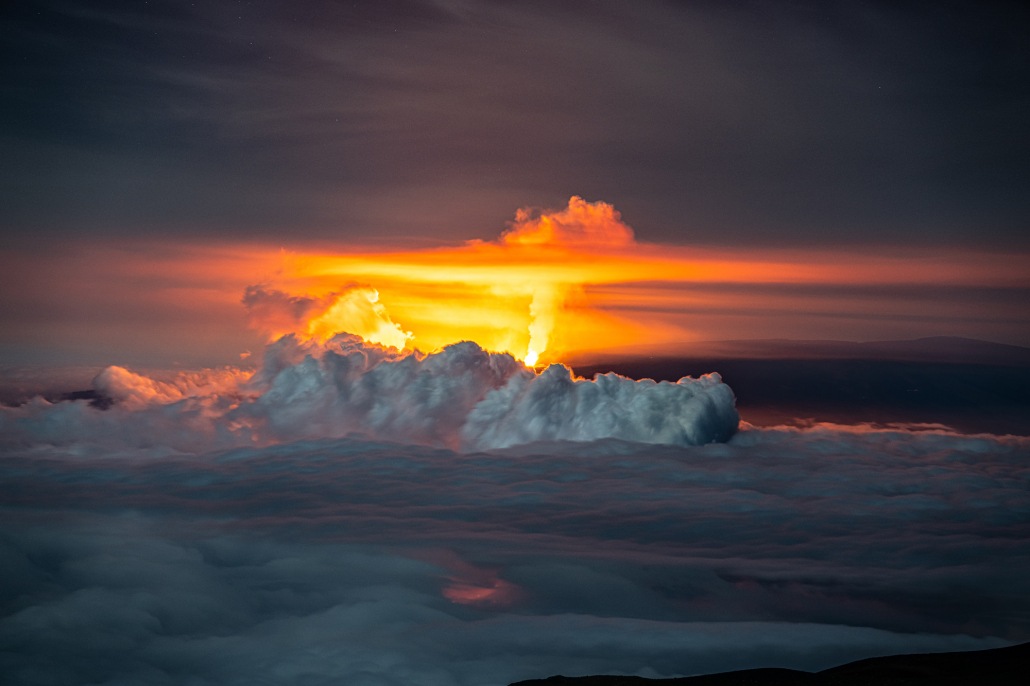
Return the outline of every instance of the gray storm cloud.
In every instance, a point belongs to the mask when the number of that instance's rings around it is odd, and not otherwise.
[[[26,441],[62,444],[94,440],[109,446],[129,448],[161,445],[184,452],[312,438],[333,438],[351,435],[407,443],[449,447],[465,451],[502,448],[540,441],[591,441],[608,438],[653,444],[697,445],[726,440],[735,433],[739,420],[732,391],[716,374],[670,382],[636,381],[613,374],[601,375],[592,380],[574,379],[567,368],[555,364],[538,374],[506,354],[486,352],[473,342],[461,342],[429,355],[407,354],[365,343],[355,336],[339,335],[324,344],[304,342],[288,335],[267,347],[261,367],[250,379],[229,371],[159,380],[116,367],[105,368],[94,380],[95,391],[114,405],[104,412],[83,402],[50,404],[40,400],[4,414],[4,433]]]

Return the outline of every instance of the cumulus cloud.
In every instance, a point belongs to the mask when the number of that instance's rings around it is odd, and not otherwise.
[[[188,397],[201,397],[233,392],[241,382],[248,378],[249,374],[241,370],[230,368],[200,372],[180,372],[164,380],[136,373],[119,366],[109,366],[101,371],[92,381],[93,389],[103,398],[113,402],[126,409],[139,410],[155,405],[171,404]]]
[[[538,375],[520,375],[491,392],[473,407],[462,429],[463,445],[475,448],[498,448],[544,440],[592,441],[604,438],[616,438],[632,441],[680,445],[697,445],[729,439],[739,421],[732,392],[716,372],[697,379],[686,377],[675,383],[646,380],[636,381],[611,373],[598,375],[591,381],[574,379],[567,367],[552,365]]]
[[[310,338],[325,341],[341,331],[347,331],[372,343],[403,349],[407,347],[413,335],[391,319],[385,308],[379,301],[379,293],[372,287],[355,285],[318,297],[303,295],[293,295],[261,285],[252,285],[247,287],[242,301],[247,311],[250,325],[275,339],[291,333],[298,333]]]
[[[578,196],[572,196],[566,208],[560,211],[536,212],[526,208],[518,209],[514,223],[500,236],[501,245],[515,245],[541,247],[623,247],[634,243],[634,231],[622,221],[621,215],[611,204],[603,202],[589,202]]]
[[[608,437],[647,443],[694,445],[725,440],[734,433],[739,419],[733,393],[716,374],[670,382],[635,381],[609,373],[591,380],[573,379],[568,369],[555,364],[538,374],[505,353],[488,353],[472,342],[457,343],[433,354],[405,353],[344,333],[325,342],[288,335],[267,347],[261,367],[249,380],[227,371],[205,378],[182,375],[170,381],[157,380],[117,367],[106,368],[94,381],[94,390],[115,404],[106,412],[81,404],[36,402],[5,412],[6,435],[28,441],[66,444],[99,441],[107,447],[120,438],[127,448],[160,444],[182,451],[351,435],[468,450],[485,450],[545,440],[591,441]]]

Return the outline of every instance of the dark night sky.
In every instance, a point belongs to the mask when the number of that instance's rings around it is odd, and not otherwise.
[[[358,2],[51,2],[4,3],[0,47],[5,83],[0,119],[2,230],[6,241],[35,244],[65,237],[158,236],[295,237],[356,241],[448,242],[495,235],[517,206],[561,206],[571,194],[615,203],[643,241],[695,244],[764,245],[931,244],[1026,249],[1030,173],[1030,64],[1026,38],[1030,12],[1017,2],[464,2],[459,0]]]

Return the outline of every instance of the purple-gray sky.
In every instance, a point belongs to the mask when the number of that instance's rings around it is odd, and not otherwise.
[[[1025,113],[1030,105],[1029,12],[1016,2],[534,2],[394,0],[371,2],[68,2],[45,0],[4,4],[0,49],[5,85],[0,120],[2,230],[6,240],[35,242],[59,235],[264,236],[298,235],[346,241],[396,239],[436,242],[492,237],[517,206],[561,206],[571,194],[613,202],[645,240],[672,243],[802,245],[939,243],[1026,249],[1030,155]]]

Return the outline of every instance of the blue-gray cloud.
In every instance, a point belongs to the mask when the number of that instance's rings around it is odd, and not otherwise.
[[[1027,439],[823,425],[809,429],[745,430],[728,443],[694,447],[649,446],[622,442],[540,444],[486,455],[338,438],[198,455],[94,454],[39,445],[5,451],[0,463],[2,490],[0,629],[4,672],[12,683],[251,682],[271,674],[281,683],[498,684],[556,673],[622,672],[661,677],[776,664],[813,670],[871,654],[987,647],[1028,639],[1025,566],[1030,562]]]
[[[94,388],[111,406],[105,410],[84,399],[0,409],[0,669],[11,683],[252,683],[271,674],[280,683],[417,684],[498,684],[556,673],[620,672],[663,677],[775,664],[812,670],[879,653],[988,647],[1027,639],[1030,514],[1027,437],[959,434],[942,427],[808,426],[739,430],[732,392],[715,376],[662,384],[609,375],[575,382],[561,366],[536,374],[509,357],[460,343],[432,356],[404,355],[342,334],[323,346],[286,337],[270,346],[253,378],[231,371],[152,378],[112,366],[98,376]]]
[[[493,449],[548,440],[588,441],[609,438],[655,444],[697,445],[729,439],[740,422],[732,391],[716,373],[671,382],[637,381],[614,374],[600,375],[591,380],[574,379],[566,366],[553,365],[538,374],[506,353],[488,353],[469,340],[426,355],[366,344],[356,336],[341,333],[324,344],[284,336],[266,348],[261,368],[252,375],[230,370],[200,374],[180,374],[166,381],[114,367],[105,368],[93,381],[99,402],[49,402],[40,398],[0,413],[0,427],[7,435],[4,442],[91,446],[91,450],[155,449],[194,452],[220,447],[243,446],[299,439],[356,435],[415,444],[446,446],[467,451]]]

